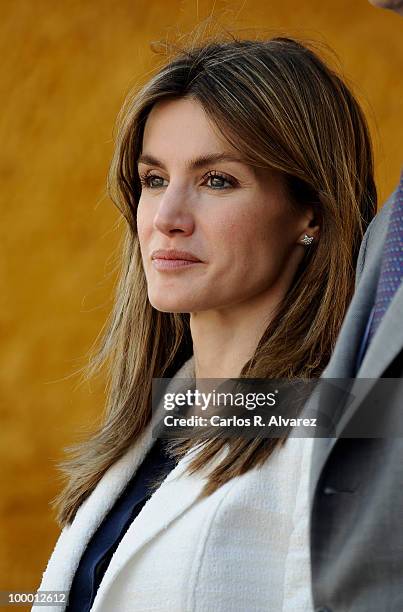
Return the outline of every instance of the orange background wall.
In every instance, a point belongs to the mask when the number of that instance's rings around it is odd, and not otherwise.
[[[0,40],[2,105],[0,114],[1,244],[5,251],[0,260],[1,329],[0,408],[1,412],[0,455],[2,484],[0,502],[0,589],[34,589],[37,585],[59,530],[48,504],[59,488],[55,464],[62,456],[62,448],[73,441],[77,428],[93,423],[103,406],[103,380],[97,379],[90,385],[80,385],[72,373],[85,362],[85,355],[100,329],[110,308],[114,277],[113,264],[121,230],[116,224],[119,216],[105,194],[105,179],[112,148],[111,136],[114,119],[129,87],[145,79],[155,63],[148,42],[162,38],[177,28],[186,31],[211,12],[227,27],[263,27],[327,42],[337,52],[344,74],[365,106],[374,139],[378,185],[382,201],[396,184],[403,159],[402,111],[403,89],[403,18],[371,7],[366,0],[280,0],[245,0],[241,2],[159,0],[25,1],[1,2]]]

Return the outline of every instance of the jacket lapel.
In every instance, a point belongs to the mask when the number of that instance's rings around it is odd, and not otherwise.
[[[318,438],[314,444],[312,461],[311,478],[311,499],[315,490],[320,473],[337,440],[342,434],[354,414],[377,381],[403,348],[403,284],[396,293],[370,344],[356,376],[360,380],[353,383],[350,393],[354,399],[341,418],[337,428],[336,436],[332,438]],[[352,377],[351,373],[346,375],[337,371],[337,367],[333,366],[326,371],[326,378],[347,377]],[[367,313],[360,313],[366,323],[370,312],[370,308]],[[354,341],[352,354],[356,354],[359,345]]]
[[[361,279],[345,319],[332,357],[322,376],[323,379],[348,379],[354,376],[357,355],[372,306],[372,297],[376,290],[379,273],[379,260],[375,260],[374,264]],[[312,500],[322,468],[328,457],[337,438],[322,437],[316,439],[313,445],[310,481],[310,495]],[[321,393],[314,393],[308,407],[312,414],[317,414],[320,410]],[[319,392],[321,388],[319,383]]]
[[[153,442],[152,433],[152,422],[143,433],[134,446],[121,459],[111,466],[91,494],[80,507],[72,524],[63,528],[46,568],[39,590],[69,591],[75,573],[82,555],[90,539],[122,491],[129,480],[143,460]],[[60,612],[60,607],[55,607],[54,612]],[[36,606],[32,609],[36,611]]]
[[[183,473],[198,449],[192,449],[183,457],[174,470],[169,473],[167,477],[154,494],[146,503],[127,531],[110,562],[95,598],[91,612],[99,612],[107,608],[104,603],[110,589],[122,569],[143,547],[171,524],[177,518],[187,511],[189,507],[197,501],[207,480],[207,472],[203,475],[205,468],[199,473],[191,475]],[[228,449],[224,448],[209,466],[213,466],[224,457]]]
[[[403,348],[403,285],[400,286],[388,308],[387,312],[380,323],[366,354],[357,375],[360,380],[354,383],[351,390],[351,395],[356,397],[347,410],[340,421],[337,434],[341,435],[354,413],[388,367]]]
[[[43,575],[39,591],[69,591],[74,575],[86,546],[124,488],[142,462],[154,442],[153,431],[157,426],[163,416],[163,408],[161,403],[155,411],[147,427],[129,450],[125,453],[123,457],[112,465],[89,496],[80,507],[71,525],[63,528]],[[180,388],[180,383],[177,379],[194,377],[194,357],[191,357],[180,369],[170,383],[167,390]],[[163,484],[169,482],[181,472],[184,463],[179,462],[173,471],[168,475]],[[61,612],[61,605],[48,607],[49,612]],[[39,606],[33,606],[32,611],[41,612]],[[152,537],[153,519],[150,523],[150,537]],[[188,504],[193,499],[189,490],[188,495]],[[143,530],[142,537],[147,536],[147,530]],[[172,515],[172,507],[171,514],[167,513],[167,521]],[[169,507],[168,499],[164,502]],[[193,490],[193,495],[198,493]],[[155,501],[151,507],[155,507]],[[155,497],[153,496],[148,503]]]

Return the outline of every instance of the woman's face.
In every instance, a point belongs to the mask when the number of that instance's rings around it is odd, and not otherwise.
[[[150,303],[158,310],[168,312],[196,312],[214,309],[224,309],[251,300],[270,298],[275,292],[285,293],[291,283],[305,247],[299,243],[310,221],[306,211],[296,212],[288,202],[280,175],[276,172],[254,168],[243,161],[239,153],[222,138],[197,101],[185,98],[160,102],[153,107],[145,126],[142,151],[138,164],[142,190],[137,212],[137,226]],[[153,253],[158,250],[168,251],[174,249],[185,251],[199,260],[195,262],[162,259],[165,255],[153,259]]]

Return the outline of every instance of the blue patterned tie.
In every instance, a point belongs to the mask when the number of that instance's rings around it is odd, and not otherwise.
[[[367,346],[369,345],[380,323],[403,279],[403,172],[402,172],[399,186],[395,195],[390,216],[387,233],[384,245],[381,267],[374,306],[368,334]]]

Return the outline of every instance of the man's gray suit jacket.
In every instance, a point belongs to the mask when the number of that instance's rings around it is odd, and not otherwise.
[[[357,422],[363,420],[373,386],[379,378],[398,378],[402,380],[394,382],[394,391],[383,398],[379,410],[379,424],[386,425],[397,418],[403,431],[403,286],[398,289],[371,342],[357,373],[356,362],[363,336],[374,301],[379,277],[383,249],[393,196],[369,226],[362,244],[357,269],[356,290],[342,327],[333,355],[324,373],[324,378],[363,378],[369,392],[361,394],[342,411],[337,423],[336,434],[331,438],[316,438],[313,445],[310,481],[311,512],[310,517],[310,545],[312,580],[312,593],[315,610],[339,612],[403,612],[403,438],[395,436],[386,437],[354,438],[342,437],[353,419]]]

